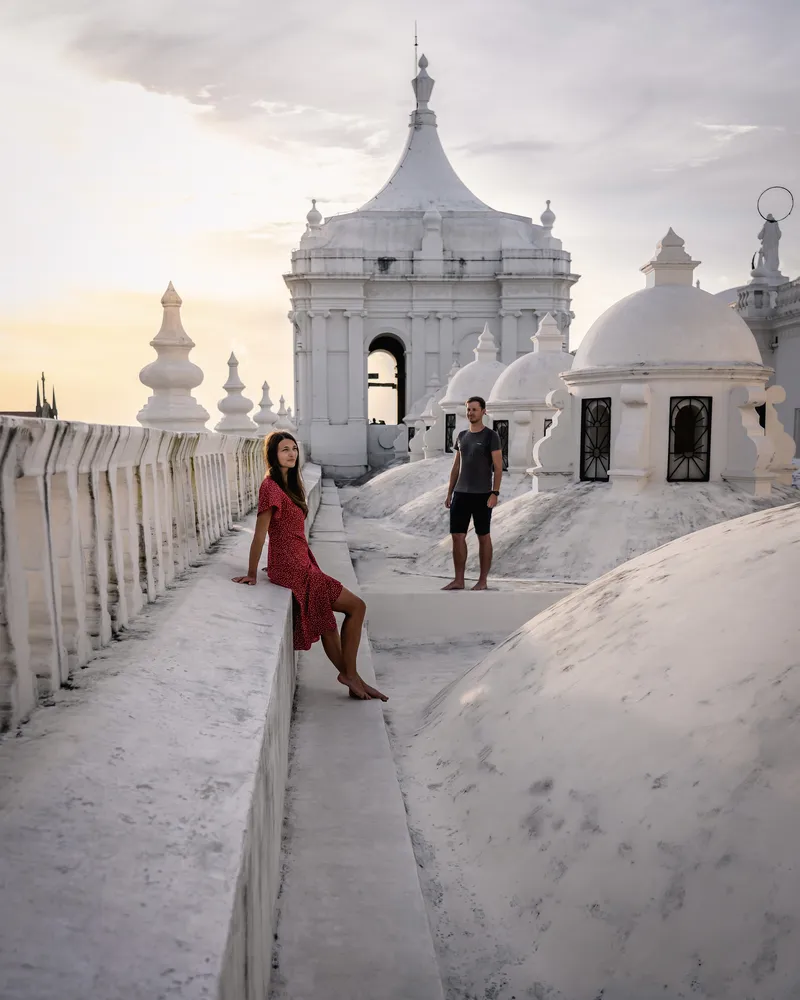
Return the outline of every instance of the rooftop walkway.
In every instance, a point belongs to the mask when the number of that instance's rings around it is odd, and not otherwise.
[[[278,935],[273,971],[272,1000],[443,1000],[442,988],[394,764],[379,702],[361,703],[349,699],[318,644],[299,658],[296,710],[292,730],[283,861],[284,879],[278,904]],[[322,502],[311,537],[312,548],[322,569],[341,580],[348,589],[359,592],[343,528],[337,488],[323,480]],[[366,631],[360,651],[359,670],[370,683],[376,683]]]

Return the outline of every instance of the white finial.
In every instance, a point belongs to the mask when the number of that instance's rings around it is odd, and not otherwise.
[[[552,313],[548,311],[539,323],[537,330],[532,339],[534,352],[552,352],[563,351],[563,341],[562,334],[559,328],[558,322]]]
[[[269,384],[265,381],[262,387],[262,395],[258,411],[253,418],[254,423],[258,426],[260,436],[266,436],[272,429],[278,418],[272,409],[273,405],[269,393]]]
[[[651,287],[665,285],[692,285],[692,272],[701,262],[692,260],[691,256],[684,250],[684,240],[670,227],[667,233],[657,244],[655,256],[640,269],[647,277],[646,286]]]
[[[455,359],[447,376],[447,383],[449,383],[456,373],[460,368],[460,364],[458,360]]]
[[[317,199],[312,199],[312,207],[306,216],[308,225],[310,229],[315,229],[319,228],[323,220],[323,216],[316,206],[317,204]]]
[[[296,429],[289,417],[285,402],[284,396],[280,396],[279,407],[276,421],[273,429],[278,430],[284,430],[294,434]]]
[[[229,375],[223,387],[227,395],[218,402],[218,408],[223,416],[214,429],[220,433],[230,433],[240,435],[251,435],[258,430],[257,426],[248,415],[253,407],[252,401],[243,396],[244,384],[238,374],[238,361],[232,351],[228,361]]]
[[[426,111],[432,92],[435,82],[427,73],[428,61],[424,53],[420,58],[418,64],[420,71],[412,82],[413,87],[419,111],[420,110]]]
[[[497,354],[497,346],[493,335],[487,321],[480,336],[474,352],[476,360],[496,360]]]
[[[540,218],[541,223],[544,229],[548,231],[548,233],[552,230],[556,217],[554,213],[551,209],[551,202],[548,198],[546,202],[546,208]]]
[[[141,426],[182,432],[205,432],[209,414],[193,397],[191,391],[203,382],[203,371],[188,358],[195,345],[182,326],[180,311],[182,301],[171,281],[160,301],[163,307],[162,325],[158,333],[150,343],[157,353],[157,359],[143,368],[139,375],[140,381],[154,391],[136,417]]]

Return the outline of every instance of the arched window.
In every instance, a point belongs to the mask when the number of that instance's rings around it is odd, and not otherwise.
[[[580,479],[586,481],[608,481],[609,477],[611,430],[611,398],[592,398],[582,400],[580,467]]]
[[[445,416],[445,453],[453,453],[453,448],[456,424],[456,413],[447,413]]]
[[[667,480],[671,482],[704,482],[709,480],[710,465],[711,397],[671,397],[670,404],[669,453],[668,460]]]
[[[504,472],[508,470],[509,420],[495,420],[493,423],[493,428],[497,433],[500,439],[501,445],[503,468]]]
[[[391,334],[384,334],[374,338],[370,345],[368,355],[368,419],[391,424],[400,424],[406,412],[406,369],[405,348],[401,341]]]

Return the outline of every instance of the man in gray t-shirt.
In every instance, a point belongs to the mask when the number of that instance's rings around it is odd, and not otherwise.
[[[492,559],[492,544],[490,534],[491,513],[497,503],[502,475],[502,450],[499,436],[494,430],[484,425],[485,401],[479,397],[473,397],[466,403],[466,414],[470,428],[459,433],[455,446],[455,455],[445,505],[450,511],[450,530],[453,545],[454,579],[443,590],[464,590],[467,554],[466,536],[471,520],[474,524],[479,546],[480,577],[473,590],[485,590]]]

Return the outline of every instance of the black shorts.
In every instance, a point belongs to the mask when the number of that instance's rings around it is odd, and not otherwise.
[[[472,519],[476,535],[483,536],[490,534],[490,528],[492,509],[488,507],[488,500],[492,493],[473,493],[455,492],[452,497],[450,509],[450,534],[466,534]]]

